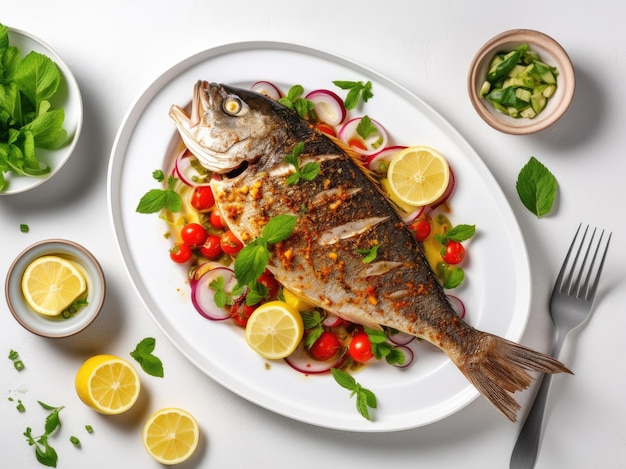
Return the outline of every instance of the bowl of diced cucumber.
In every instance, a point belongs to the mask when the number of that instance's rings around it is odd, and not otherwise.
[[[471,64],[468,79],[468,92],[473,106],[482,119],[495,129],[509,134],[520,135],[534,133],[549,127],[561,117],[569,107],[573,98],[575,87],[575,77],[573,67],[568,55],[561,45],[548,35],[537,31],[525,29],[514,29],[502,33],[489,40],[476,54]]]

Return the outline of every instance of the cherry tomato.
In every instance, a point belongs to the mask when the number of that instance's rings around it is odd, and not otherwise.
[[[365,145],[360,139],[356,138],[353,138],[348,141],[348,145],[351,147],[359,149],[364,151],[367,150],[367,149]]]
[[[324,331],[311,347],[310,350],[311,355],[317,360],[324,361],[329,360],[337,355],[341,349],[342,345],[335,333],[331,331]]]
[[[427,239],[431,233],[432,229],[430,224],[427,220],[423,219],[418,219],[409,225],[409,228],[412,230],[417,241],[421,242]]]
[[[187,223],[181,230],[181,236],[184,243],[193,248],[200,246],[204,244],[206,240],[208,235],[206,230],[203,226],[198,223]]]
[[[215,202],[212,190],[210,186],[200,186],[195,188],[192,194],[190,204],[197,210],[201,212],[205,212],[209,210],[214,206]]]
[[[266,269],[262,275],[258,278],[258,282],[263,285],[267,288],[269,298],[273,298],[277,295],[279,288],[279,284],[272,273]]]
[[[217,259],[222,255],[223,251],[221,247],[221,241],[220,236],[213,234],[209,234],[206,240],[202,246],[200,246],[200,251],[202,255],[209,259]]]
[[[227,254],[231,255],[235,255],[243,248],[243,244],[235,235],[232,231],[229,230],[221,235],[220,242],[221,247],[223,251]]]
[[[334,137],[336,134],[334,128],[328,124],[324,123],[325,122],[321,122],[316,125],[317,130],[321,131],[321,132],[329,135]]]
[[[184,244],[176,244],[170,251],[170,256],[171,260],[177,263],[184,263],[190,260],[192,256],[192,250],[188,245]]]
[[[364,363],[371,359],[374,355],[372,349],[372,345],[369,337],[366,332],[356,332],[353,336],[349,346],[349,353],[353,360],[359,363]]]
[[[232,320],[238,325],[242,327],[246,326],[250,316],[258,306],[258,305],[251,306],[246,304],[245,300],[245,296],[240,296],[231,307],[230,315]]]
[[[215,207],[211,212],[210,214],[209,221],[212,226],[217,229],[222,229],[225,227],[222,221],[221,216],[219,212]]]
[[[452,265],[460,263],[464,259],[465,255],[465,249],[461,243],[457,241],[451,240],[446,243],[445,248],[445,252],[442,256],[443,260],[447,263]]]

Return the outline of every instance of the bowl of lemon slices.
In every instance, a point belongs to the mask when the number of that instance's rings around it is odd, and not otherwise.
[[[105,277],[98,261],[86,248],[74,242],[61,239],[52,239],[38,242],[30,246],[20,253],[11,265],[6,277],[5,294],[9,309],[16,320],[29,331],[44,337],[59,338],[73,335],[83,330],[93,322],[99,314],[104,302],[106,287]]]

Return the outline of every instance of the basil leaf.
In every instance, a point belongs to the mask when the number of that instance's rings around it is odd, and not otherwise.
[[[140,341],[132,352],[130,352],[131,357],[135,359],[141,367],[143,371],[152,376],[159,377],[163,377],[164,373],[162,361],[152,353],[154,351],[156,344],[156,340],[150,336]]]
[[[535,215],[540,218],[546,215],[551,211],[558,187],[556,179],[549,169],[540,162],[533,156],[521,170],[516,183],[516,188],[521,201],[524,206]]]
[[[297,217],[292,215],[277,215],[269,220],[263,229],[262,234],[263,239],[269,244],[273,244],[287,239],[292,233],[295,227],[297,221]]]
[[[246,285],[256,280],[265,270],[269,257],[269,252],[266,245],[261,238],[245,246],[238,254],[235,260],[234,269],[237,282],[241,285]]]

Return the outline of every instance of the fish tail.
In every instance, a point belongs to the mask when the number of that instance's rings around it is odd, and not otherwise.
[[[475,331],[480,334],[478,352],[463,357],[457,365],[462,372],[468,379],[492,405],[513,422],[516,420],[520,405],[511,395],[515,392],[525,389],[532,383],[534,378],[528,371],[541,372],[545,373],[572,372],[559,361],[547,355],[488,333]]]

